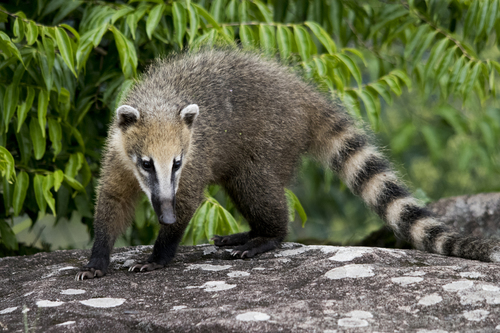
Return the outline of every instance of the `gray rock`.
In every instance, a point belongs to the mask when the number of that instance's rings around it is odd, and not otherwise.
[[[493,237],[500,238],[500,193],[479,193],[481,194],[452,197],[441,199],[429,205],[429,208],[440,217],[440,219],[450,225],[455,229],[475,237]]]
[[[131,273],[126,270],[134,261],[142,259],[153,250],[149,245],[116,249],[113,255],[110,273],[104,278],[81,281],[74,281],[77,268],[86,263],[89,254],[87,250],[58,251],[21,257],[0,258],[0,331],[23,332],[28,329],[34,332],[320,332],[497,332],[500,327],[500,266],[457,258],[449,258],[413,250],[393,250],[378,248],[321,246],[304,246],[287,242],[284,247],[252,259],[230,260],[230,252],[210,246],[181,247],[175,260],[165,269],[144,273]]]

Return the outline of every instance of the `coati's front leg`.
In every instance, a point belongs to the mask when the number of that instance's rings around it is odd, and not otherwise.
[[[117,159],[113,158],[113,153],[108,153],[110,156],[105,161],[98,189],[98,195],[94,223],[94,243],[92,249],[92,253],[88,264],[81,268],[81,270],[76,276],[76,280],[90,279],[106,275],[110,260],[110,255],[114,244],[118,236],[123,233],[132,221],[136,201],[140,191],[138,183],[132,173],[119,164]]]
[[[251,227],[251,231],[245,233],[241,233],[225,236],[214,236],[213,240],[216,246],[235,246],[231,254],[235,257],[245,258],[251,258],[257,254],[266,252],[277,248],[284,239],[287,233],[288,217],[288,212],[284,190],[284,185],[277,178],[265,173],[256,173],[253,171],[242,175],[231,180],[226,189],[239,210],[246,219]],[[256,167],[255,170],[263,170]]]

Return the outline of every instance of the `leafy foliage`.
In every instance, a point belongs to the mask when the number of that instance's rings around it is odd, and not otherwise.
[[[0,220],[1,242],[8,248],[17,248],[16,234],[30,225],[15,223],[13,217],[27,214],[34,223],[48,212],[62,223],[75,213],[91,228],[94,191],[106,129],[122,94],[128,90],[141,71],[156,58],[169,53],[223,43],[237,47],[262,49],[267,55],[299,67],[304,75],[321,89],[344,102],[355,117],[367,119],[373,130],[381,132],[382,140],[391,147],[399,164],[411,166],[410,177],[431,197],[468,192],[500,189],[499,171],[500,155],[498,150],[500,119],[496,101],[497,81],[500,70],[498,43],[500,36],[499,0],[412,0],[406,1],[348,0],[206,0],[95,2],[52,0],[25,1],[17,0],[0,7],[0,110],[0,172],[2,178]],[[345,217],[350,210],[359,222],[370,220],[358,202],[342,190],[342,183],[307,161],[304,186],[294,190],[314,220],[331,221],[331,207],[336,207]],[[235,209],[218,203],[212,195],[208,197],[197,211],[185,236],[186,242],[197,242],[217,232],[241,230]],[[154,215],[143,199],[138,206],[133,234],[127,240],[130,244],[151,242],[154,238]],[[287,191],[287,198],[305,222],[305,215],[296,196]],[[222,194],[213,193],[222,203],[227,201]],[[320,191],[328,194],[317,198]]]

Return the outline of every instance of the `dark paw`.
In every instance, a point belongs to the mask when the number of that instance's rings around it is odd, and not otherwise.
[[[243,259],[246,258],[250,258],[254,257],[255,253],[253,251],[245,250],[247,251],[237,250],[236,249],[231,252],[231,256],[232,256],[235,258],[239,258]]]
[[[154,263],[150,263],[144,264],[139,263],[131,266],[129,269],[130,272],[138,271],[139,272],[146,271],[150,271],[158,269],[165,267],[164,265]]]
[[[81,271],[76,274],[75,279],[77,281],[81,280],[82,281],[85,279],[92,279],[96,277],[101,277],[105,275],[105,274],[103,271],[94,269],[95,268],[87,268],[83,267]]]
[[[214,241],[214,245],[219,246],[224,246],[228,245],[228,239],[227,237],[215,235],[215,236],[212,237],[211,240]]]

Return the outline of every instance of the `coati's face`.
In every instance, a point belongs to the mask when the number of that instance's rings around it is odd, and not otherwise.
[[[122,158],[133,172],[143,190],[148,197],[156,213],[161,224],[172,224],[176,221],[175,210],[175,199],[184,162],[190,145],[192,124],[200,111],[195,103],[182,108],[175,114],[175,118],[165,117],[156,117],[150,114],[141,116],[141,111],[127,105],[122,105],[117,110],[118,130],[115,135],[118,142],[122,147]]]

